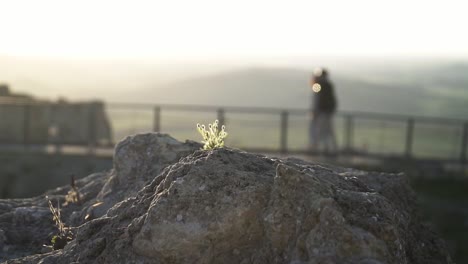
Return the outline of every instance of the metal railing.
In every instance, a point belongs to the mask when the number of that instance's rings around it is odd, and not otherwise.
[[[106,107],[106,112],[110,120],[112,129],[112,143],[126,135],[139,132],[152,131],[168,133],[180,140],[189,139],[199,140],[195,128],[195,124],[217,119],[228,127],[228,145],[254,151],[266,152],[312,154],[308,149],[308,109],[291,109],[248,107],[233,107],[190,105],[123,103],[108,103]],[[378,157],[393,157],[409,159],[427,159],[467,164],[468,132],[468,120],[359,112],[339,111],[335,118],[336,135],[338,139],[339,154],[362,155]],[[81,140],[62,142],[58,139],[51,140],[50,135],[42,138],[34,137],[35,133],[39,133],[38,124],[32,121],[38,118],[34,114],[38,103],[28,101],[6,102],[0,101],[0,116],[2,120],[13,111],[17,115],[9,117],[10,121],[0,125],[0,144],[22,144],[26,146],[33,144],[68,144],[86,146],[92,148],[113,145],[99,142],[97,135],[98,122],[94,113],[90,110],[86,120],[81,119],[79,126],[87,133],[85,141]],[[9,105],[15,109],[10,111],[4,105]],[[14,134],[9,131],[12,127],[16,129]]]
[[[398,158],[436,160],[466,164],[467,160],[468,120],[446,118],[414,116],[361,112],[339,111],[336,116],[336,134],[339,139],[339,150],[340,154],[365,155],[379,157],[394,157]],[[146,127],[134,128],[133,132],[149,130],[160,132],[167,132],[176,137],[180,133],[179,141],[192,137],[198,140],[198,136],[195,130],[195,124],[203,119],[212,120],[217,119],[228,127],[228,132],[241,121],[245,121],[242,130],[250,130],[254,133],[260,132],[265,139],[257,136],[258,140],[263,140],[265,144],[259,146],[258,141],[244,142],[251,135],[238,135],[231,133],[227,140],[234,139],[228,145],[254,151],[284,153],[313,154],[308,149],[308,109],[292,109],[249,107],[204,106],[200,105],[140,104],[112,103],[108,105],[108,111],[120,109],[124,111],[131,109],[135,111],[152,111],[152,128]],[[185,134],[176,129],[172,129],[171,119],[176,119],[175,112],[179,113],[178,119],[173,122],[185,123]],[[248,125],[255,125],[255,120],[261,123],[270,120],[268,125],[259,125],[256,131]],[[239,117],[240,115],[249,117],[262,116],[249,122]],[[388,139],[378,135],[389,134]],[[298,119],[301,124],[297,127]],[[207,115],[213,119],[206,119]],[[274,135],[267,135],[265,131]],[[194,118],[188,117],[194,114]],[[386,145],[382,145],[386,139]],[[139,115],[135,112],[134,117]],[[364,144],[359,145],[359,141]]]

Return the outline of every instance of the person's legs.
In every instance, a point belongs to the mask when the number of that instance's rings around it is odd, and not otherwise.
[[[324,113],[323,115],[322,113],[322,124],[321,137],[323,144],[325,153],[328,153],[329,149],[329,135],[330,131],[329,122],[329,115],[328,113]]]
[[[320,151],[325,145],[326,147],[326,137],[327,133],[326,129],[326,115],[325,113],[322,113],[318,114],[316,119],[317,129],[317,141],[316,139],[317,149],[315,150]]]
[[[333,114],[329,113],[326,113],[324,119],[324,130],[325,136],[324,134],[325,140],[325,148],[327,152],[331,151],[332,152],[336,152],[337,150],[337,146],[335,134],[334,129],[333,118]]]
[[[313,112],[309,112],[309,143],[308,147],[309,151],[314,150],[315,150],[316,146],[316,124],[315,116],[314,116]]]
[[[312,119],[310,130],[311,130],[310,137],[311,135],[311,141],[310,150],[315,151],[319,151],[320,145],[322,144],[323,138],[322,126],[323,121],[323,117],[322,113],[316,112],[314,112]]]
[[[330,131],[329,135],[331,148],[332,152],[337,152],[338,150],[336,138],[335,134],[334,123],[334,117],[333,113],[330,113],[329,118],[329,124],[330,122],[329,131]]]

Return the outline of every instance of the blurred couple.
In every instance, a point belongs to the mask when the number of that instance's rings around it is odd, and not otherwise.
[[[321,152],[331,154],[335,154],[337,151],[337,145],[334,131],[333,118],[337,108],[337,101],[333,85],[329,79],[329,74],[327,70],[323,68],[317,68],[311,77],[310,84],[312,91],[312,104],[310,110],[309,133],[309,151],[316,152]]]

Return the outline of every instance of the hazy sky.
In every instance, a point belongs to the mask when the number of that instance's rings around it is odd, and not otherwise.
[[[0,0],[0,55],[75,57],[133,57],[137,58],[150,57],[165,59],[199,58],[245,58],[254,57],[323,55],[354,56],[396,55],[468,57],[466,1],[421,1],[401,0],[381,1],[373,0],[273,1],[241,0],[223,1],[192,0],[186,1],[172,0],[156,1],[97,1],[5,0]]]

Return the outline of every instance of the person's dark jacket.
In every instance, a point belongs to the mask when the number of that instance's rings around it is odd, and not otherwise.
[[[337,106],[337,101],[335,96],[333,84],[327,79],[318,79],[314,82],[320,84],[321,88],[319,92],[314,92],[314,100],[313,111],[319,113],[335,113]]]

